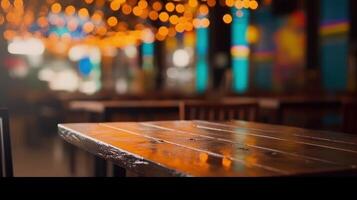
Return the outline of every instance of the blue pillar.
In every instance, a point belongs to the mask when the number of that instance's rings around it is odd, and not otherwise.
[[[232,14],[233,18],[232,27],[232,47],[231,52],[232,56],[233,88],[234,92],[241,93],[246,92],[248,88],[249,78],[249,51],[250,51],[247,39],[246,40],[246,35],[249,23],[249,10],[245,9],[237,10],[236,8],[232,8]]]
[[[196,29],[196,46],[197,54],[196,75],[196,90],[198,93],[202,93],[206,91],[208,87],[209,74],[209,70],[207,58],[208,52],[208,28],[201,27]]]
[[[276,25],[272,11],[271,6],[263,6],[258,10],[254,11],[254,15],[251,16],[255,19],[256,25],[260,30],[260,38],[258,42],[255,46],[254,52],[252,52],[252,64],[254,67],[255,74],[254,75],[254,86],[259,89],[264,90],[271,91],[273,88],[273,74],[274,62],[275,46],[273,38],[272,38],[276,30]]]
[[[343,91],[347,89],[348,75],[348,42],[349,20],[348,22],[349,14],[349,0],[321,0],[321,25],[320,29],[321,43],[321,62],[323,82],[323,86],[325,90],[330,91]]]
[[[143,60],[143,70],[146,71],[153,71],[154,65],[154,44],[153,42],[149,43],[143,42],[142,47],[141,45],[142,50]]]

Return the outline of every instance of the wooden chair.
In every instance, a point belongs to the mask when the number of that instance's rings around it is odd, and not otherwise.
[[[187,101],[183,103],[183,108],[181,110],[180,116],[181,120],[200,120],[217,121],[240,120],[251,121],[255,121],[257,117],[258,109],[258,103],[254,101],[223,101],[219,102],[219,101],[215,102],[205,101]]]
[[[4,109],[0,109],[0,164],[0,177],[13,177],[13,169],[12,160],[11,147],[9,122],[9,118],[8,111]]]
[[[303,100],[297,99],[299,100],[286,101],[282,101],[279,103],[279,107],[277,111],[277,123],[282,125],[295,126],[312,129],[323,129],[327,130],[336,131],[339,129],[340,124],[339,120],[341,107],[341,101],[337,99],[335,100],[317,100],[311,99]]]
[[[343,124],[342,131],[346,133],[355,134],[357,134],[357,101],[344,101],[343,104],[342,112],[343,120]]]

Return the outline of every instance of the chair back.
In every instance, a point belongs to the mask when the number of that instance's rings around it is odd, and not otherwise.
[[[295,126],[310,129],[338,131],[340,127],[341,121],[341,115],[340,113],[342,105],[340,99],[324,100],[315,100],[313,99],[301,100],[297,100],[287,101],[281,101],[278,109],[277,118],[277,123],[280,124],[290,126]]]
[[[185,101],[183,107],[185,108],[180,110],[184,111],[180,115],[181,120],[198,120],[217,121],[240,120],[251,121],[255,121],[257,117],[258,107],[258,103],[251,101],[224,101],[220,102],[200,101]]]

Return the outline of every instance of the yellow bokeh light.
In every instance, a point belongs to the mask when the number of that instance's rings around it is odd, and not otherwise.
[[[258,42],[260,35],[259,29],[255,26],[250,25],[247,30],[247,36],[246,34],[247,40],[248,42],[252,44],[253,43],[254,43]]]
[[[150,11],[149,16],[150,19],[153,20],[157,20],[159,16],[158,12],[156,11]]]
[[[110,5],[111,10],[116,11],[118,11],[120,9],[121,3],[118,1],[115,0],[111,2]]]
[[[193,31],[194,28],[206,28],[210,26],[210,21],[211,17],[210,12],[214,6],[225,6],[231,7],[235,6],[238,10],[234,15],[241,17],[243,16],[242,8],[256,10],[259,6],[260,2],[264,5],[273,1],[269,0],[257,1],[259,0],[169,0],[165,1],[157,0],[83,0],[83,2],[78,4],[72,1],[68,2],[55,0],[46,0],[46,4],[42,5],[36,11],[26,4],[30,1],[22,0],[0,0],[0,8],[3,12],[0,15],[0,24],[8,23],[10,28],[17,36],[21,34],[28,35],[35,35],[39,37],[49,37],[38,31],[34,33],[26,31],[19,33],[16,28],[27,31],[31,24],[35,23],[42,28],[47,28],[49,24],[62,27],[66,27],[71,33],[81,27],[86,34],[84,40],[96,41],[94,40],[110,42],[114,41],[121,45],[128,42],[122,41],[115,41],[121,36],[127,35],[129,31],[132,38],[135,31],[141,31],[148,28],[153,32],[152,37],[161,40],[174,36],[178,33]],[[248,41],[252,42],[256,41],[258,36],[257,32],[252,29],[247,35]],[[233,14],[225,14],[222,19],[224,23],[229,24],[233,21]],[[65,14],[67,18],[60,17],[53,20],[48,17],[48,13],[57,14]],[[161,20],[154,23],[146,22],[148,20]],[[12,34],[6,33],[8,39]],[[81,20],[74,19],[78,16]],[[155,28],[158,24],[159,28]]]
[[[74,14],[76,10],[74,6],[70,5],[66,7],[65,12],[67,15],[73,15]]]
[[[207,0],[207,5],[210,7],[214,7],[216,4],[216,0]]]
[[[169,20],[171,24],[176,25],[179,21],[179,17],[177,15],[174,15],[170,16]]]
[[[108,26],[109,25],[111,27],[113,27],[117,25],[118,23],[118,19],[115,17],[113,16],[107,19]]]
[[[253,10],[257,9],[258,7],[258,2],[254,0],[249,2],[249,7]]]
[[[141,0],[138,2],[138,7],[141,7],[139,8],[144,9],[148,7],[148,5],[147,1]]]
[[[78,12],[79,17],[84,18],[88,17],[89,15],[89,13],[87,9],[85,8],[81,8]]]
[[[83,30],[87,33],[89,33],[93,31],[95,27],[93,23],[89,22],[86,22],[83,26]]]
[[[100,27],[96,30],[97,34],[102,36],[106,34],[107,32],[107,31],[106,27],[102,26],[103,27]]]
[[[165,6],[165,7],[168,12],[173,12],[175,10],[175,6],[174,3],[170,2],[168,2]]]
[[[179,23],[175,26],[175,30],[180,33],[184,32],[185,29],[185,25],[183,23]]]
[[[57,3],[53,4],[51,7],[51,11],[56,14],[60,13],[62,9],[62,8],[61,4]]]
[[[161,12],[159,15],[159,19],[163,22],[167,22],[169,18],[169,16],[167,12]]]
[[[136,6],[133,8],[133,14],[136,16],[140,16],[143,12],[143,11],[140,7]]]
[[[225,14],[223,17],[223,19],[224,23],[229,24],[232,22],[232,16],[229,14]]]
[[[102,19],[102,13],[98,12],[97,12],[93,14],[92,19],[94,21],[101,21]]]
[[[244,7],[243,3],[244,2],[240,0],[235,2],[235,7],[238,9],[242,9]]]
[[[1,6],[3,9],[4,10],[8,10],[11,6],[11,4],[9,0],[1,0]]]
[[[132,12],[132,7],[130,5],[126,4],[125,3],[122,7],[122,10],[123,14],[128,15]]]
[[[231,7],[233,7],[235,3],[235,0],[225,0],[225,2],[226,6]],[[237,0],[239,1],[241,0]]]
[[[202,19],[201,20],[201,26],[207,28],[210,24],[210,22],[208,18],[204,18]]]
[[[198,6],[198,1],[196,0],[188,0],[188,4],[189,6],[194,8]]]
[[[193,20],[193,26],[196,28],[200,27],[200,19],[196,18]]]
[[[176,31],[174,27],[170,27],[169,30],[168,36],[170,37],[174,37],[176,35]]]
[[[192,31],[194,27],[192,23],[188,22],[186,23],[185,24],[185,30],[188,31]]]
[[[243,7],[248,9],[250,6],[250,0],[243,0]]]
[[[152,6],[154,10],[159,11],[162,9],[162,5],[161,2],[157,1],[155,2],[154,2]]]
[[[199,7],[199,13],[202,15],[207,15],[209,13],[209,9],[207,5],[203,4]]]
[[[185,9],[184,5],[182,4],[177,4],[176,7],[176,12],[180,13],[184,13]]]
[[[158,33],[163,36],[164,36],[168,35],[169,31],[167,27],[163,26],[162,26],[158,29]]]
[[[86,3],[89,4],[93,3],[95,1],[93,0],[85,0]]]

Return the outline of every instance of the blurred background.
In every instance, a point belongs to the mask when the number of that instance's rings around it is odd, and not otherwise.
[[[356,1],[350,0],[166,0],[0,0],[0,106],[10,109],[15,176],[91,176],[91,159],[83,152],[79,153],[76,174],[71,173],[68,145],[57,136],[57,123],[87,121],[85,117],[76,115],[68,110],[68,103],[74,100],[110,100],[185,99],[206,99],[219,101],[224,98],[316,98],[325,99],[355,96],[357,72],[356,67],[357,50],[356,35]],[[322,123],[318,126],[308,126],[317,123],[305,120],[307,113],[296,114],[277,121],[272,119],[272,114],[264,111],[256,121],[335,131],[342,131],[343,115],[339,111],[322,117]]]

